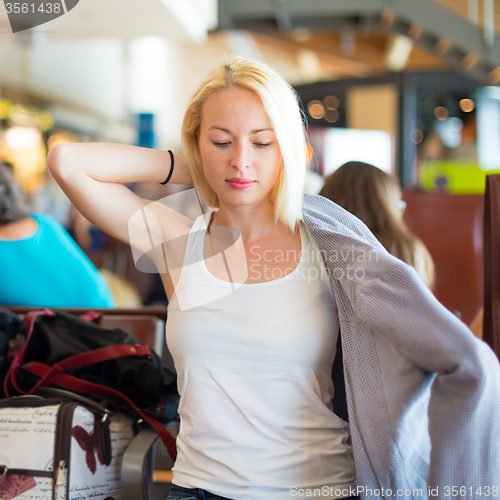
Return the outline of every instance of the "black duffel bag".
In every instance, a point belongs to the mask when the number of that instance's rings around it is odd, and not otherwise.
[[[128,332],[120,328],[107,329],[91,321],[93,315],[85,319],[56,309],[44,310],[28,313],[25,320],[26,342],[16,353],[4,382],[5,395],[10,396],[14,393],[31,395],[41,387],[56,386],[98,398],[101,404],[110,410],[137,413],[159,433],[173,458],[175,457],[175,443],[165,428],[157,419],[169,404],[177,400],[176,375],[174,367],[163,363],[157,354]]]
[[[20,331],[23,323],[18,315],[6,309],[0,308],[0,382],[4,380],[7,374],[10,365],[10,361],[8,358],[10,349],[11,351],[17,342],[21,342],[21,336]],[[0,387],[0,399],[6,397],[3,390],[3,382]]]

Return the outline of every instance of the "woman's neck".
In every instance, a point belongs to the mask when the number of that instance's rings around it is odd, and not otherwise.
[[[237,228],[242,236],[243,242],[255,241],[265,237],[270,234],[276,234],[277,231],[286,231],[287,228],[281,223],[275,224],[274,217],[274,208],[271,204],[266,206],[254,207],[243,206],[233,207],[221,206],[212,218],[212,226],[227,226]]]
[[[35,233],[38,227],[37,221],[30,217],[26,217],[18,221],[13,222],[0,226],[0,237],[4,239],[10,239],[14,240],[28,237]]]

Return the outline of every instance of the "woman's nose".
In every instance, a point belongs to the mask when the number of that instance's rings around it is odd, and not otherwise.
[[[232,165],[238,168],[244,168],[248,166],[249,158],[249,152],[247,147],[243,144],[236,144],[233,150]]]

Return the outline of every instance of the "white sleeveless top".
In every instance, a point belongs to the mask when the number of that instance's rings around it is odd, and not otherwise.
[[[339,329],[335,300],[321,256],[312,237],[304,224],[300,224],[302,250],[300,263],[291,273],[277,280],[263,283],[236,285],[217,279],[208,271],[203,256],[203,242],[210,213],[195,220],[189,235],[181,277],[169,307],[167,326],[167,345],[174,359],[178,377],[181,425],[177,440],[178,454],[173,470],[173,484],[189,488],[200,488],[228,498],[240,500],[287,500],[296,496],[298,488],[333,491],[356,486],[348,424],[332,413],[333,384],[331,375]],[[326,499],[348,496],[344,494],[321,495]]]

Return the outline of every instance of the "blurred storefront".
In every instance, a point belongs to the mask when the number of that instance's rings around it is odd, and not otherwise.
[[[0,111],[1,126],[0,145],[0,160],[12,164],[15,179],[26,191],[33,193],[39,190],[45,182],[45,178],[47,146],[47,135],[54,125],[54,120],[51,114],[47,111],[48,103],[4,86],[1,90]]]

